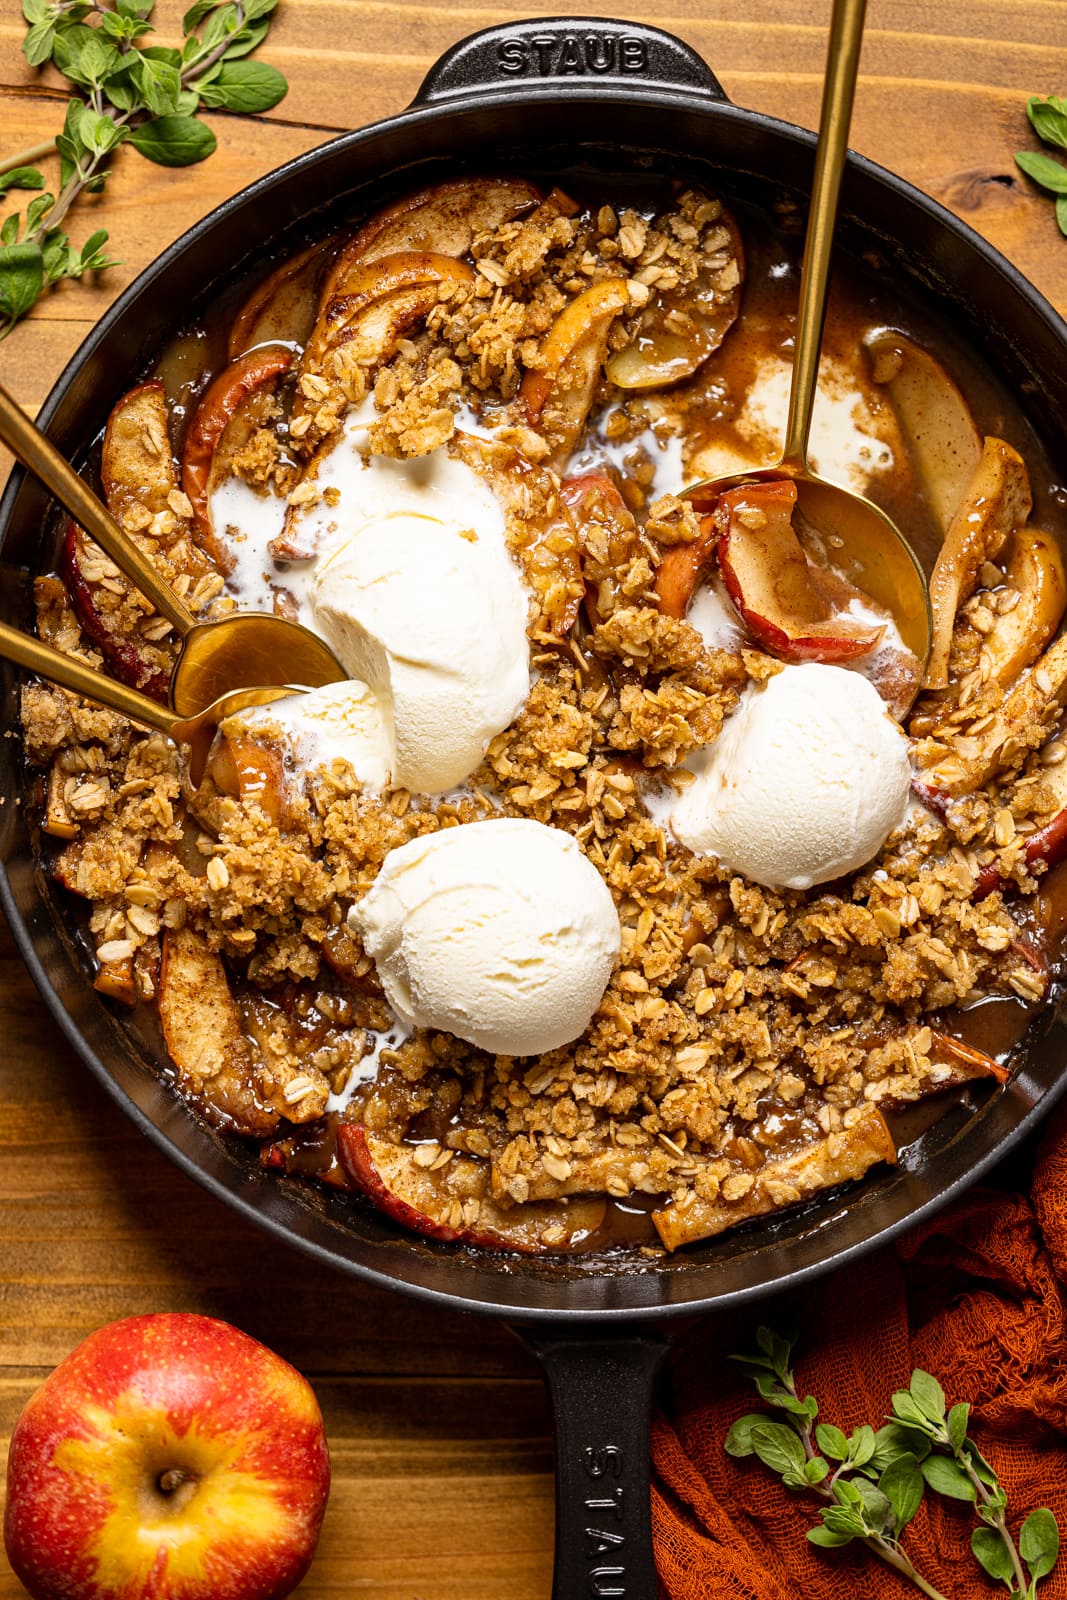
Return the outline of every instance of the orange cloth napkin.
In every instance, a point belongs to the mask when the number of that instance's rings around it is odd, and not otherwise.
[[[1039,1600],[1065,1600],[1067,1589],[1067,1109],[1064,1104],[1049,1125],[1037,1155],[1029,1196],[980,1187],[885,1251],[810,1285],[800,1304],[780,1298],[746,1316],[701,1324],[679,1347],[673,1359],[666,1408],[653,1424],[653,1519],[658,1573],[667,1600],[913,1600],[920,1592],[859,1546],[819,1551],[804,1538],[822,1503],[816,1496],[791,1492],[755,1458],[734,1460],[722,1448],[728,1429],[737,1416],[764,1409],[752,1384],[725,1354],[751,1349],[757,1324],[800,1326],[794,1361],[799,1391],[819,1398],[822,1418],[846,1429],[886,1418],[893,1390],[907,1386],[913,1367],[936,1374],[950,1402],[973,1402],[970,1432],[1007,1489],[1011,1530],[1038,1504],[1052,1507],[1064,1538],[1060,1561],[1039,1587]],[[1008,1590],[984,1575],[970,1552],[973,1509],[928,1493],[903,1542],[919,1572],[952,1600],[987,1600]]]

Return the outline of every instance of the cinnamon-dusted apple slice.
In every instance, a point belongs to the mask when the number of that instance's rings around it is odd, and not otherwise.
[[[242,806],[255,805],[264,813],[275,827],[284,827],[287,809],[287,792],[283,749],[267,738],[256,737],[240,727],[239,713],[216,737],[208,754],[206,771],[219,790],[240,800]]]
[[[1037,528],[1019,527],[1012,541],[1002,591],[990,597],[995,621],[983,638],[982,650],[989,681],[1007,689],[1037,658],[1057,632],[1067,607],[1067,578],[1057,542],[1052,535]],[[1010,603],[1009,609],[1000,612],[999,603],[1002,594]]]
[[[699,536],[693,542],[673,546],[664,553],[656,572],[655,587],[658,609],[662,614],[683,621],[704,573],[715,557],[719,541],[719,526],[714,516],[701,517]]]
[[[210,518],[209,495],[219,480],[228,475],[233,453],[245,444],[253,431],[268,420],[279,384],[292,364],[292,351],[276,345],[253,350],[237,359],[216,376],[203,395],[191,419],[183,442],[181,473],[183,489],[191,505],[197,538],[223,573],[231,571],[235,560],[216,534]]]
[[[579,537],[586,610],[592,626],[596,627],[621,606],[632,602],[620,585],[620,576],[629,566],[641,547],[641,536],[635,519],[615,483],[603,471],[594,471],[563,480],[560,495],[573,516]]]
[[[706,254],[695,280],[671,290],[654,292],[640,316],[631,342],[608,358],[605,371],[609,381],[628,391],[643,390],[677,383],[693,375],[721,344],[738,316],[745,265],[743,245],[735,220],[724,211],[717,234],[717,248]]]
[[[158,1007],[164,1042],[177,1071],[179,1088],[214,1124],[261,1138],[275,1130],[281,1117],[262,1091],[263,1087],[221,957],[210,949],[203,937],[188,927],[165,931],[158,991]]]
[[[378,367],[395,353],[398,341],[413,330],[443,298],[475,279],[471,266],[437,252],[402,251],[356,267],[345,278],[343,291],[326,300],[305,352],[290,422],[291,435],[306,452],[316,447],[330,430],[317,415],[333,384],[351,389],[353,375],[361,380],[353,394],[371,381]]]
[[[950,752],[924,771],[920,780],[924,790],[934,791],[931,805],[938,810],[941,797],[953,798],[980,789],[1022,752],[1042,745],[1067,701],[1067,636],[1060,636],[1016,684],[987,722],[983,716],[980,731],[973,733],[963,726],[953,741]]]
[[[606,1203],[601,1197],[561,1204],[523,1204],[506,1210],[485,1197],[489,1176],[488,1164],[438,1148],[396,1144],[380,1139],[361,1126],[345,1123],[337,1132],[337,1155],[353,1186],[399,1224],[429,1238],[527,1254],[543,1254],[567,1250],[594,1232],[604,1218]]]
[[[1031,493],[1025,465],[1015,449],[1000,439],[989,437],[984,442],[981,457],[965,496],[954,515],[932,573],[929,586],[933,623],[932,646],[923,687],[937,690],[948,686],[948,665],[958,608],[974,591],[982,565],[995,560],[1012,534],[1026,522],[1031,508]]]
[[[476,236],[493,231],[537,205],[542,199],[542,191],[526,180],[490,177],[454,180],[425,188],[394,202],[364,223],[340,254],[323,288],[322,305],[334,296],[350,292],[350,276],[363,265],[393,253],[411,251],[430,252],[460,258],[467,256]]]
[[[1045,801],[1043,809],[1051,813],[1049,820],[1024,839],[1022,846],[1022,857],[1028,869],[1040,865],[1050,870],[1067,857],[1067,761],[1042,768],[1040,781]],[[975,901],[981,900],[995,889],[1009,887],[1011,882],[1002,876],[998,863],[994,860],[980,870],[972,895]]]
[[[719,536],[717,558],[727,594],[752,636],[769,651],[787,661],[837,663],[854,659],[875,649],[885,628],[852,615],[835,601],[844,583],[810,564],[790,521],[798,498],[795,484],[785,479],[739,486],[720,495],[715,515]]]
[[[882,1115],[874,1106],[864,1105],[855,1123],[792,1155],[768,1163],[752,1176],[751,1184],[743,1187],[735,1200],[724,1194],[730,1182],[728,1177],[718,1199],[703,1199],[693,1190],[685,1198],[653,1213],[652,1220],[667,1250],[714,1236],[749,1219],[804,1201],[820,1191],[861,1178],[876,1163],[896,1164],[897,1157],[893,1139]]]
[[[1007,1082],[1009,1075],[1007,1067],[977,1048],[937,1029],[930,1028],[931,1044],[929,1054],[931,1062],[949,1067],[949,1075],[938,1080],[939,1088],[950,1088],[982,1078],[991,1078],[1000,1083]]]
[[[895,330],[879,330],[866,340],[874,383],[884,386],[915,461],[921,486],[942,534],[946,534],[970,486],[982,454],[982,438],[965,398],[943,366],[923,348]]]
[[[60,558],[60,574],[85,636],[100,650],[105,662],[115,677],[163,703],[167,698],[171,669],[170,653],[138,635],[124,631],[120,611],[124,596],[117,568],[87,538],[74,522],[68,525]]]
[[[316,314],[316,283],[331,252],[329,245],[315,244],[282,261],[252,291],[239,310],[232,325],[228,342],[228,359],[231,363],[255,347],[282,340],[303,346],[311,334]]]
[[[610,330],[617,317],[629,309],[632,300],[626,280],[613,277],[583,291],[563,309],[541,344],[537,367],[526,371],[519,390],[519,402],[528,424],[547,438],[554,450],[548,464],[559,470],[564,466],[584,426],[595,388],[605,361]]]
[[[584,593],[579,536],[571,509],[554,475],[543,466],[531,462],[512,446],[456,431],[448,449],[483,478],[503,508],[508,543],[537,602],[538,614],[530,632],[551,635],[554,640],[566,638],[577,617]]]

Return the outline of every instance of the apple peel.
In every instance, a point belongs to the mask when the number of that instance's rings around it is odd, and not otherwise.
[[[455,1153],[440,1171],[417,1165],[416,1147],[385,1142],[360,1125],[345,1124],[338,1130],[337,1155],[354,1188],[400,1225],[428,1238],[526,1254],[544,1254],[568,1249],[599,1227],[607,1206],[603,1198],[592,1198],[563,1207],[549,1203],[529,1203],[506,1210],[485,1197],[490,1173],[485,1163]]]
[[[746,484],[721,494],[714,516],[718,530],[717,558],[727,594],[753,638],[771,653],[789,662],[841,663],[870,653],[880,642],[885,628],[873,626],[836,608],[833,578],[810,563],[791,524],[798,493],[794,482],[784,479],[767,483]]]
[[[983,563],[995,560],[1011,535],[1027,521],[1031,507],[1031,494],[1026,467],[1018,453],[1004,441],[990,436],[984,441],[982,454],[966,495],[954,515],[931,575],[929,589],[933,623],[932,645],[923,688],[940,689],[947,687],[952,638],[959,608],[975,589]]]

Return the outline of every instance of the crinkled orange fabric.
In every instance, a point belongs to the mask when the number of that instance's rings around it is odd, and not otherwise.
[[[950,1399],[973,1402],[971,1434],[996,1469],[1009,1495],[1009,1519],[1015,1532],[1025,1512],[1045,1503],[1057,1514],[1065,1545],[1057,1568],[1038,1586],[1042,1600],[1065,1600],[1067,1588],[1067,1111],[1059,1109],[1040,1147],[1029,1196],[979,1188],[890,1249],[811,1285],[800,1303],[776,1301],[755,1316],[703,1323],[679,1346],[673,1358],[665,1405],[653,1426],[653,1515],[658,1573],[666,1600],[915,1600],[918,1590],[861,1548],[824,1551],[809,1545],[804,1533],[818,1521],[819,1498],[790,1492],[757,1459],[734,1460],[722,1445],[735,1418],[762,1408],[753,1386],[725,1356],[729,1350],[750,1350],[756,1324],[792,1321],[801,1334],[794,1356],[800,1392],[819,1398],[823,1417],[847,1430],[866,1421],[879,1426],[896,1388],[906,1387],[915,1366],[936,1374]],[[973,1510],[928,1493],[904,1541],[917,1570],[951,1600],[987,1600],[1008,1591],[981,1572],[970,1551]]]

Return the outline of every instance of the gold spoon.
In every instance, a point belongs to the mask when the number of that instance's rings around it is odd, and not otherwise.
[[[316,687],[348,677],[326,644],[304,626],[269,613],[241,612],[210,622],[198,622],[90,488],[2,387],[0,387],[0,440],[50,490],[74,519],[105,551],[178,633],[181,642],[169,689],[170,705],[178,715],[189,717],[211,705],[227,691],[280,683]]]
[[[785,440],[778,465],[702,481],[686,489],[685,496],[701,504],[740,484],[790,479],[796,484],[800,513],[832,550],[834,564],[853,585],[874,599],[893,616],[905,645],[915,654],[921,667],[914,690],[922,681],[931,646],[932,624],[927,579],[906,538],[886,514],[868,498],[822,479],[811,467],[807,451],[816,389],[839,191],[848,145],[848,137],[867,0],[834,0],[812,196],[802,267],[800,301]]]
[[[139,723],[164,733],[177,743],[189,747],[189,775],[194,788],[200,786],[211,744],[220,723],[237,711],[303,691],[299,688],[278,685],[239,688],[221,696],[194,715],[182,717],[149,697],[5,623],[0,623],[0,655],[16,664]]]

